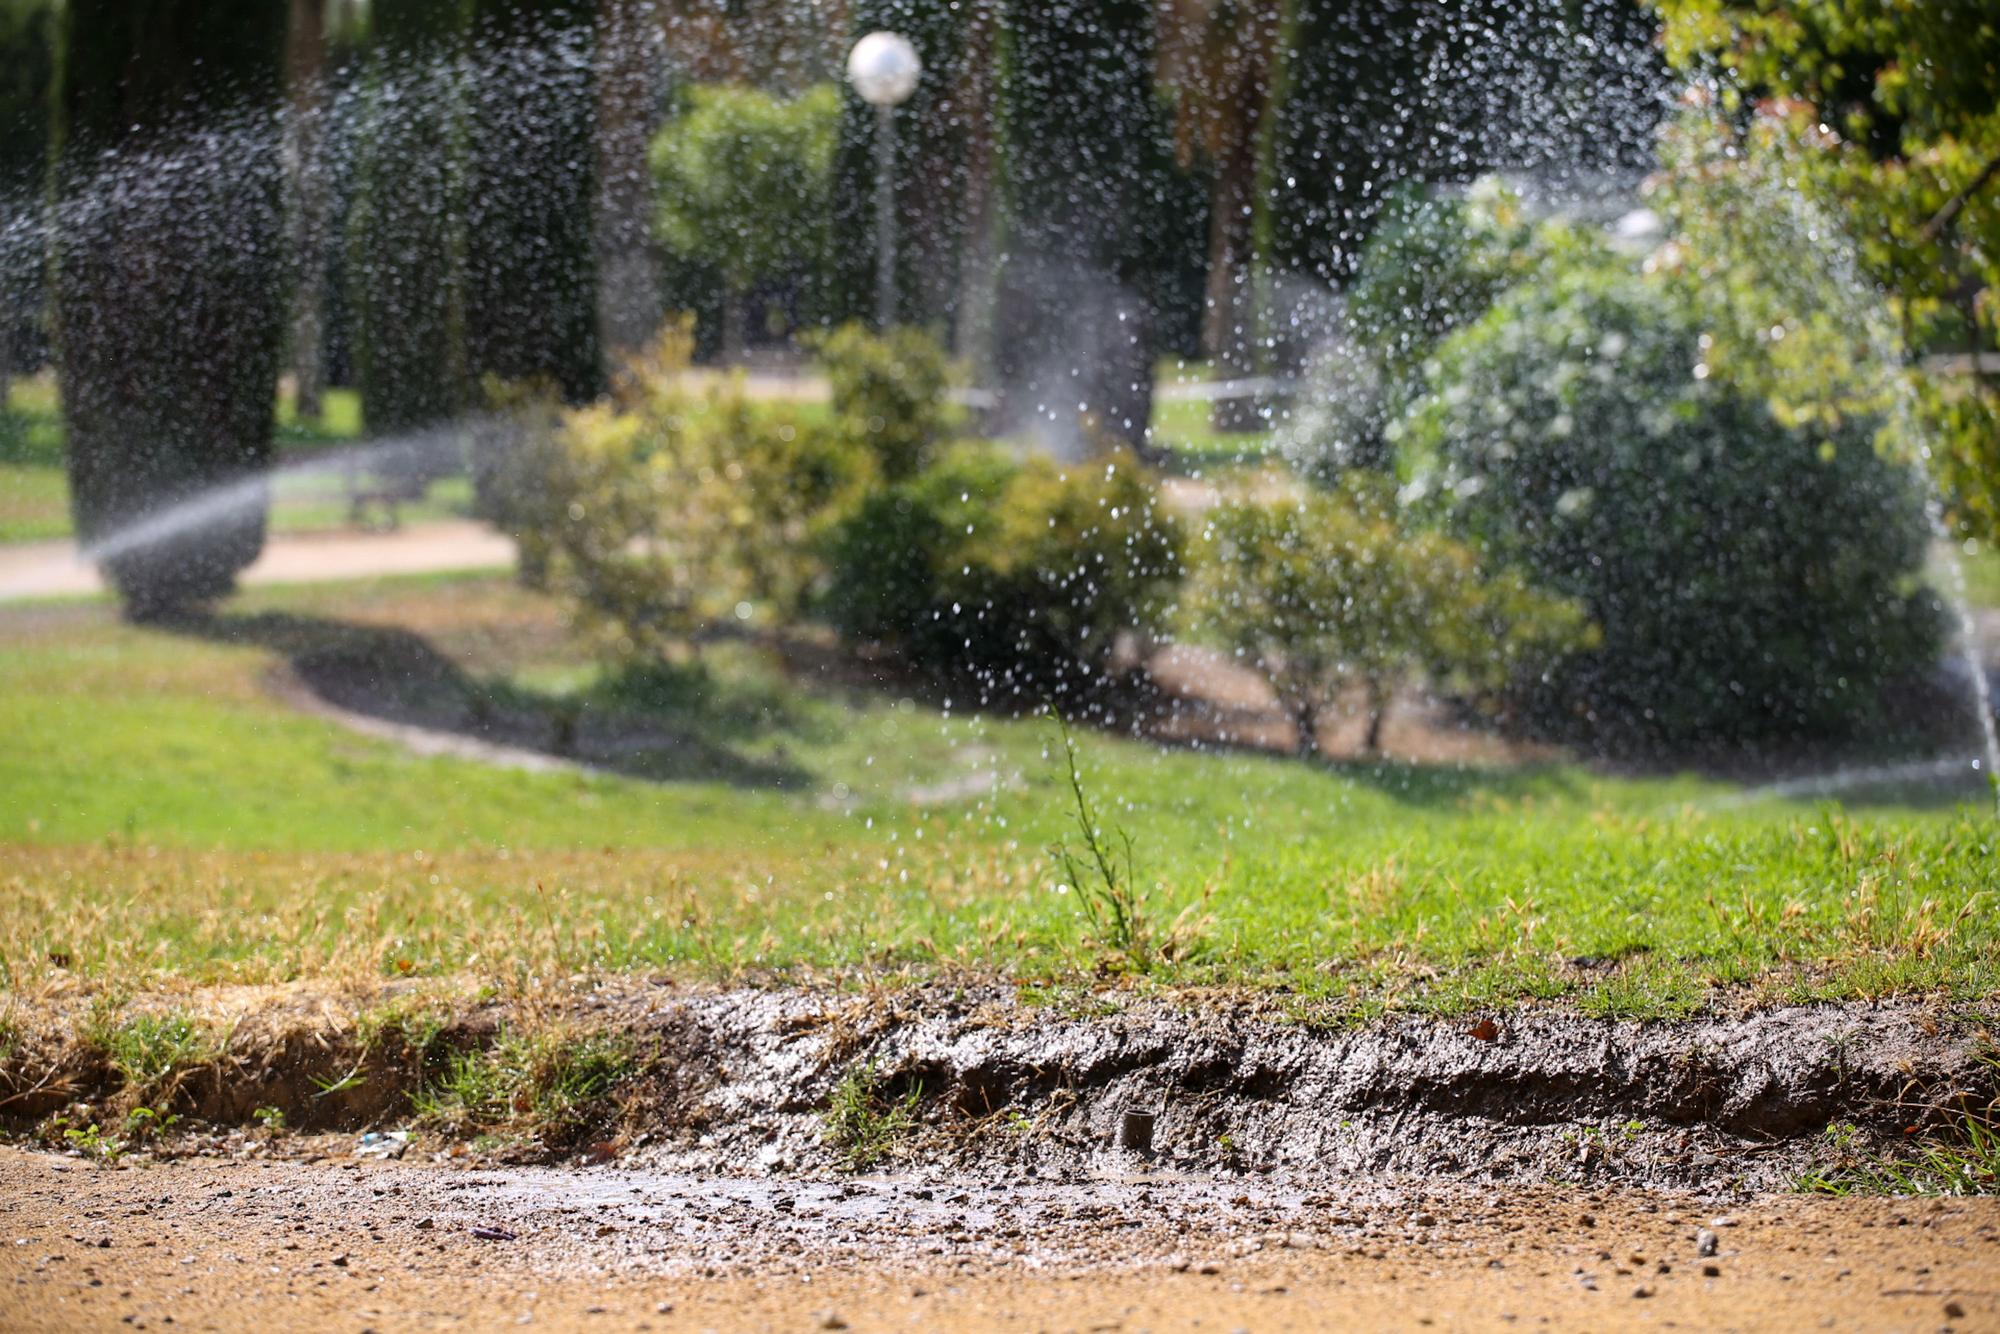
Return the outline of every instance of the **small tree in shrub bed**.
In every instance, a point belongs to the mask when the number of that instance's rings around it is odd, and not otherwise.
[[[912,475],[931,459],[950,427],[950,406],[945,397],[952,381],[950,360],[935,338],[918,329],[899,327],[879,335],[854,322],[812,340],[828,378],[836,427],[852,442],[873,452],[885,478],[897,482]]]
[[[696,393],[680,378],[692,348],[691,329],[671,325],[650,362],[628,368],[611,400],[565,413],[560,426],[517,464],[516,493],[531,499],[523,521],[535,529],[551,587],[572,600],[578,622],[616,657],[660,658],[680,653],[703,625],[717,618],[786,618],[804,606],[823,570],[816,553],[823,528],[846,510],[874,474],[873,460],[835,435],[748,399],[735,384]]]
[[[1919,584],[1928,541],[1921,487],[1911,468],[1876,451],[1871,420],[1788,427],[1758,392],[1736,381],[1706,331],[1722,322],[1704,303],[1717,299],[1695,284],[1651,277],[1578,237],[1471,325],[1446,340],[1427,367],[1425,391],[1395,431],[1413,486],[1502,560],[1520,564],[1537,582],[1582,600],[1603,630],[1600,646],[1574,656],[1553,681],[1549,703],[1597,737],[1672,747],[1846,733],[1873,708],[1886,681],[1935,660],[1943,624],[1936,599]]]
[[[849,637],[892,645],[920,668],[981,679],[989,696],[1063,690],[1102,672],[1121,630],[1146,631],[1162,623],[1181,577],[1182,536],[1177,521],[1161,510],[1150,476],[1123,450],[1085,464],[1065,466],[1039,456],[1018,462],[992,446],[963,445],[946,452],[932,467],[870,496],[832,533],[827,615]]]
[[[1296,727],[1300,754],[1314,753],[1322,711],[1349,684],[1364,692],[1368,719],[1364,749],[1379,752],[1381,726],[1391,694],[1405,679],[1425,671],[1438,686],[1471,695],[1492,693],[1591,639],[1593,630],[1579,604],[1535,590],[1515,571],[1487,572],[1472,549],[1435,531],[1406,530],[1380,496],[1315,491],[1283,502],[1226,504],[1210,514],[1196,601],[1203,623],[1218,629],[1237,652],[1263,670]]]

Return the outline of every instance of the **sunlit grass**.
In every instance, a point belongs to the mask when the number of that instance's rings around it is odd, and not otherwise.
[[[0,542],[16,542],[54,540],[68,536],[71,531],[67,482],[60,465],[0,463]]]
[[[1692,778],[1618,779],[1570,764],[1498,772],[1401,765],[1312,765],[1274,756],[1198,753],[1083,731],[1079,770],[1102,820],[1133,835],[1134,873],[1156,928],[1177,923],[1175,950],[1140,976],[1091,934],[1049,853],[1071,810],[1058,737],[1045,721],[968,716],[933,701],[785,676],[747,644],[711,646],[708,672],[637,682],[607,677],[568,647],[548,605],[498,578],[268,591],[241,600],[242,612],[424,627],[439,655],[521,701],[635,710],[701,750],[716,775],[665,782],[598,774],[526,773],[409,753],[278,703],[264,685],[283,660],[269,647],[115,625],[106,609],[76,606],[0,612],[0,953],[10,988],[77,974],[134,986],[301,978],[658,969],[693,977],[976,970],[1064,988],[1112,970],[1129,984],[1250,984],[1274,989],[1300,1023],[1343,1024],[1392,1008],[1438,1011],[1561,998],[1601,1015],[1691,1013],[1725,987],[1796,1000],[1933,992],[1970,1000],[2000,993],[2000,829],[1977,805],[1845,810],[1776,803],[1721,808],[1722,786]]]
[[[1198,399],[1156,398],[1148,438],[1153,445],[1176,454],[1213,463],[1255,459],[1269,452],[1274,442],[1271,431],[1239,432],[1216,430],[1213,421],[1213,403]]]
[[[1857,1128],[1849,1122],[1834,1122],[1826,1131],[1834,1161],[1811,1172],[1798,1183],[1801,1190],[1832,1195],[1959,1196],[2000,1194],[2000,1097],[1977,1098],[1960,1093],[1954,1105],[1914,1107],[1911,1111],[1929,1123],[1907,1127],[1908,1142],[1889,1152],[1859,1150]],[[1977,1058],[1990,1075],[2000,1074],[2000,1058],[1989,1048]]]
[[[60,540],[73,533],[63,455],[63,430],[53,377],[43,375],[14,381],[0,416],[0,543]],[[355,526],[346,480],[336,473],[294,477],[278,484],[271,513],[272,530],[283,533],[322,532]],[[363,432],[358,394],[351,389],[329,389],[318,421],[298,421],[287,396],[281,395],[278,407],[277,444],[282,462],[284,455],[356,442]],[[471,507],[470,481],[454,476],[434,483],[420,499],[398,504],[395,518],[405,524],[467,515]],[[370,507],[367,522],[381,523],[380,507]]]
[[[359,438],[364,432],[360,395],[355,389],[333,387],[322,392],[320,413],[316,419],[301,419],[297,412],[295,397],[286,386],[281,386],[277,408],[276,436],[279,447],[346,442]]]
[[[1967,601],[1976,608],[2000,608],[2000,549],[1989,543],[1968,542],[1962,545],[1959,557],[1964,576]]]

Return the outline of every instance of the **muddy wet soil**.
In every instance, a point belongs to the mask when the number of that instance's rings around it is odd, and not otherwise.
[[[488,1170],[427,1163],[178,1160],[121,1170],[33,1152],[0,1149],[0,1329],[300,1329],[866,1330],[1709,1329],[2000,1329],[2000,1200],[1903,1201],[1767,1196],[1746,1200],[1608,1188],[1510,1190],[1375,1180],[1334,1186],[1274,1176],[1243,1183],[1149,1171],[1080,1173],[1053,1181],[949,1175],[771,1181],[588,1167]]]
[[[188,1123],[250,1128],[276,1111],[295,1133],[410,1127],[415,1097],[463,1053],[495,1052],[507,1033],[611,1038],[629,1055],[616,1091],[570,1111],[562,1134],[530,1135],[527,1156],[593,1151],[635,1165],[692,1174],[798,1176],[841,1167],[844,1149],[829,1140],[827,1114],[841,1087],[864,1075],[876,1112],[903,1118],[881,1149],[886,1161],[1032,1181],[1097,1170],[1127,1112],[1152,1114],[1151,1168],[1237,1180],[1277,1174],[1328,1185],[1385,1176],[1500,1184],[1603,1184],[1747,1191],[1781,1190],[1845,1153],[1893,1151],[1996,1100],[1992,1015],[1925,1000],[1749,1009],[1673,1022],[1608,1021],[1544,1006],[1327,1029],[1270,993],[1110,998],[1086,992],[1055,1005],[1029,1003],[1000,983],[858,991],[829,987],[715,988],[622,978],[583,984],[524,1002],[472,997],[441,1010],[421,1049],[382,1034],[381,1013],[419,1002],[390,988],[364,999],[305,987],[223,989],[131,1002],[196,1015],[218,1039],[201,1059],[141,1091],[91,1043],[89,997],[50,997],[33,1011],[0,1071],[0,1118],[24,1132],[55,1116],[114,1127],[141,1100]],[[460,1134],[523,1132],[520,1126],[472,1124]]]

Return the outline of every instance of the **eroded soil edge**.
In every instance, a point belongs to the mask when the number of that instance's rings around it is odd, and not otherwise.
[[[409,1127],[438,1141],[475,1139],[521,1157],[614,1156],[696,1173],[813,1174],[855,1166],[854,1146],[829,1134],[829,1109],[844,1099],[873,1133],[879,1165],[1060,1176],[1105,1159],[1123,1112],[1155,1112],[1152,1165],[1195,1172],[1346,1178],[1359,1174],[1481,1181],[1592,1182],[1758,1190],[1782,1187],[1840,1154],[1891,1147],[1994,1095],[1992,1015],[1920,1001],[1768,1009],[1675,1022],[1624,1022],[1528,1008],[1476,1020],[1399,1019],[1351,1030],[1315,1031],[1263,999],[1180,997],[1066,1009],[1023,1003],[1011,988],[990,985],[856,992],[817,988],[719,989],[624,981],[523,1001],[463,998],[394,987],[362,997],[307,988],[222,990],[126,1005],[115,1019],[81,997],[19,1004],[0,1076],[0,1115],[16,1133],[117,1125],[136,1106],[178,1116],[177,1129],[282,1124],[290,1136]],[[190,1020],[203,1035],[150,1064],[131,1035]]]

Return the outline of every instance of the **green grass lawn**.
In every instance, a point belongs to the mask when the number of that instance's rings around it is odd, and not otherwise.
[[[54,380],[45,375],[14,382],[5,410],[0,412],[0,542],[56,540],[72,535],[63,465],[63,436]],[[1190,465],[1208,467],[1260,458],[1271,449],[1271,432],[1223,433],[1213,429],[1209,403],[1163,400],[1156,405],[1153,441]],[[308,475],[280,483],[271,512],[272,530],[287,533],[326,531],[351,526],[350,508],[340,477]],[[353,390],[333,389],[326,393],[319,421],[299,421],[288,394],[278,399],[278,457],[359,440],[363,433],[359,397]],[[432,486],[422,499],[399,506],[398,517],[403,523],[461,516],[469,513],[470,493],[465,479],[449,478]],[[823,403],[785,404],[782,410],[812,424],[825,423],[831,412]],[[1197,364],[1162,371],[1163,383],[1195,376],[1201,368]]]
[[[57,966],[131,986],[361,973],[503,972],[554,939],[571,966],[725,976],[822,970],[992,971],[1043,984],[1138,976],[1169,985],[1248,984],[1271,989],[1302,1017],[1340,1021],[1387,1007],[1453,1010],[1520,999],[1564,999],[1597,1013],[1686,1013],[1732,987],[1804,999],[1930,991],[1989,1001],[2000,989],[2000,830],[1984,805],[1728,805],[1729,788],[1694,778],[1625,779],[1562,763],[1512,771],[1304,763],[1276,756],[1204,753],[1094,733],[1080,735],[1083,778],[1105,825],[1128,832],[1153,947],[1141,966],[1092,935],[1047,845],[1074,835],[1058,736],[1048,721],[970,716],[916,690],[870,690],[780,668],[767,650],[741,641],[710,646],[701,666],[636,680],[608,675],[575,653],[547,601],[489,576],[247,594],[211,625],[179,632],[119,626],[99,603],[0,609],[0,954],[11,989],[34,986]],[[628,766],[636,776],[522,772],[411,753],[278,702],[266,684],[299,646],[415,626],[454,679],[526,709],[638,718],[654,736]]]
[[[1967,599],[1972,606],[1980,608],[2000,608],[2000,549],[1988,543],[1966,543],[1961,546],[1959,555],[1960,565],[1963,572]]]
[[[1192,463],[1215,464],[1257,459],[1269,453],[1273,444],[1273,432],[1226,432],[1216,430],[1212,422],[1213,405],[1207,401],[1190,399],[1156,399],[1149,438],[1157,447],[1168,450]]]
[[[63,433],[54,381],[47,375],[14,381],[0,417],[0,542],[59,540],[72,534],[63,457]],[[271,513],[271,527],[278,532],[316,532],[351,526],[350,508],[343,479],[329,474],[289,478],[278,485]],[[360,400],[353,390],[328,390],[319,421],[299,421],[288,396],[279,397],[276,441],[281,464],[287,455],[352,442],[361,436]],[[470,511],[470,484],[463,478],[448,478],[433,485],[422,499],[399,506],[398,517],[403,523],[462,516]]]

